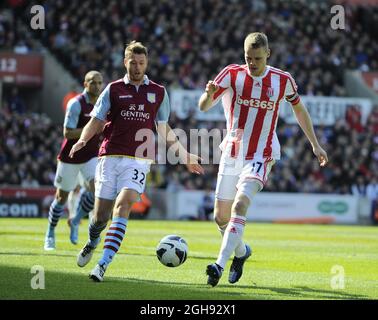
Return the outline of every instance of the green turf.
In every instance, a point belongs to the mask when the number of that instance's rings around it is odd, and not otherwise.
[[[245,266],[245,272],[241,280],[233,286],[227,282],[229,263],[217,287],[211,288],[206,285],[205,267],[209,263],[215,261],[220,245],[220,236],[213,222],[196,222],[150,221],[130,220],[126,237],[118,254],[108,269],[103,283],[94,283],[87,276],[102,252],[100,245],[92,261],[84,268],[76,267],[76,256],[86,238],[88,221],[84,220],[81,226],[79,247],[69,243],[66,220],[61,220],[57,228],[57,250],[52,252],[44,252],[43,247],[44,234],[47,223],[47,219],[9,219],[1,218],[0,226],[0,299],[159,299],[163,300],[176,299],[332,299],[378,299],[378,227],[342,226],[290,225],[248,223],[245,232],[245,240],[253,246],[253,254]],[[155,248],[159,240],[167,234],[178,234],[184,237],[189,245],[189,255],[187,260],[182,266],[175,268],[168,268],[162,265],[155,256]],[[45,289],[31,289],[32,276],[31,268],[36,265],[43,266],[45,273]],[[331,289],[331,268],[336,265],[342,266],[345,272],[344,289]]]

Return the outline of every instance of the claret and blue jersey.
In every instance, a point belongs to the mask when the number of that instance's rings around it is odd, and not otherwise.
[[[166,89],[162,86],[152,81],[145,75],[143,83],[138,86],[131,84],[126,74],[123,79],[110,83],[104,90],[100,96],[90,116],[106,122],[103,133],[104,139],[100,149],[99,156],[124,156],[140,158],[141,155],[136,156],[138,147],[145,141],[135,141],[139,130],[149,130],[152,136],[153,134],[156,122],[167,122],[170,114],[170,107],[169,98]],[[155,139],[150,139],[153,144]]]
[[[64,127],[70,129],[79,129],[84,127],[89,121],[91,119],[90,114],[94,106],[90,102],[88,94],[84,89],[83,93],[71,99],[68,103],[64,123]],[[100,135],[95,135],[86,145],[83,149],[78,151],[73,158],[69,157],[69,154],[72,147],[79,139],[65,139],[63,140],[60,152],[57,159],[66,163],[79,164],[84,163],[95,157],[97,157],[100,143]]]

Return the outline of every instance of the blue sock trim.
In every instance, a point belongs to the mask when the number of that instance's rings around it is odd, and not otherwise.
[[[115,217],[114,219],[113,217],[111,224],[116,223],[121,223],[125,225],[127,225],[128,220],[127,218],[119,217]]]
[[[55,197],[49,208],[48,219],[48,223],[47,236],[49,237],[53,237],[55,228],[59,221],[60,217],[64,214],[64,210],[65,204],[60,204],[57,200]]]
[[[120,247],[121,244],[118,245],[106,242],[104,243],[105,247],[107,245],[113,247],[116,251],[116,252],[111,248],[104,248],[103,254],[101,258],[98,263],[101,265],[104,264],[109,265],[112,261],[115,255],[118,251]],[[128,219],[126,218],[120,217],[116,217],[112,219],[111,226],[116,227],[118,223],[119,224],[126,226],[127,226]],[[122,240],[117,238],[116,240],[121,243],[122,243],[124,235],[123,237],[122,235]],[[105,239],[106,240],[113,237],[108,235]],[[114,233],[118,234],[120,233],[115,231]],[[121,227],[123,230],[122,226],[118,226]],[[110,233],[112,233],[111,230]]]

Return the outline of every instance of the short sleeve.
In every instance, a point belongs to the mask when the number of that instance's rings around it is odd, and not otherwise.
[[[218,75],[214,78],[214,82],[219,86],[219,88],[215,93],[213,99],[213,105],[216,104],[231,85],[231,71],[234,67],[238,66],[234,64],[230,65],[229,65],[222,69],[222,71],[218,73]]]
[[[298,102],[299,104],[300,98],[297,89],[298,89],[297,85],[291,75],[289,74],[288,78],[287,79],[285,90],[285,97],[286,101],[287,101],[293,105],[296,105]]]
[[[67,104],[67,107],[65,115],[64,124],[64,128],[72,129],[76,129],[79,121],[79,117],[81,112],[81,107],[80,103],[77,98],[71,98]]]
[[[158,110],[157,116],[156,118],[156,122],[168,122],[168,121],[170,114],[170,109],[171,111],[169,97],[167,92],[165,88],[164,90],[164,97],[162,102]]]
[[[110,109],[111,104],[110,101],[110,83],[103,91],[97,100],[97,101],[91,113],[90,112],[91,117],[93,117],[103,121],[106,121],[107,115]]]
[[[236,66],[237,65],[229,65],[224,68],[223,68],[221,72],[219,72],[217,76],[214,78],[214,82],[219,86],[222,88],[226,89],[230,87],[231,83],[231,76],[230,72],[232,68]]]

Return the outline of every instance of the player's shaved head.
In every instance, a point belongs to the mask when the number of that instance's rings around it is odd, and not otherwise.
[[[85,76],[84,82],[84,86],[89,94],[97,98],[99,95],[101,91],[103,83],[103,78],[102,74],[98,71],[94,70],[90,70],[92,71],[87,72]]]
[[[268,39],[266,35],[264,33],[260,32],[255,32],[247,35],[244,42],[244,50],[247,51],[252,48],[255,49],[261,48],[265,48],[267,51],[269,48]]]
[[[94,70],[87,72],[84,79],[85,82],[88,82],[92,80],[97,76],[101,77],[102,79],[102,76],[100,72],[95,70]]]

